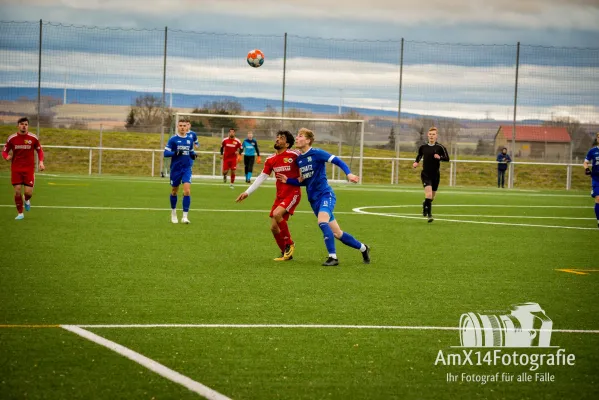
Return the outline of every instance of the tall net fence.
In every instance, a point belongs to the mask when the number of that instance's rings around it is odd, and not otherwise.
[[[199,112],[291,117],[365,119],[364,152],[365,173],[375,182],[418,183],[418,174],[409,167],[418,145],[426,140],[426,132],[433,124],[439,128],[439,141],[447,146],[454,160],[478,160],[486,163],[459,163],[451,170],[444,168],[445,183],[464,185],[476,184],[485,175],[495,175],[497,153],[505,146],[515,161],[579,165],[599,129],[599,48],[561,48],[521,45],[472,45],[401,41],[367,41],[315,38],[286,35],[261,36],[220,34],[169,29],[130,30],[33,22],[0,22],[0,119],[2,136],[12,131],[18,116],[29,116],[36,130],[38,115],[44,145],[81,145],[161,149],[167,136],[174,133],[172,115],[177,112]],[[342,156],[352,153],[355,143],[352,133],[327,126],[312,126],[324,144],[338,147],[336,153]],[[274,132],[281,127],[296,130],[297,126],[241,126],[243,136],[251,128],[261,140],[272,140]],[[193,128],[206,137],[218,138],[225,125],[199,120]],[[247,51],[257,48],[263,51],[267,59],[261,68],[251,68],[246,62]],[[528,184],[531,173],[522,166],[515,170],[515,186]],[[93,170],[108,171],[109,165],[93,165]],[[548,174],[547,179],[562,179],[562,175]],[[89,159],[86,149],[80,158]],[[575,178],[571,187],[579,187]]]

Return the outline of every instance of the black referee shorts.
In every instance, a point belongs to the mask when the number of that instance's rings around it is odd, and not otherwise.
[[[437,191],[440,181],[440,175],[438,174],[433,174],[427,173],[423,170],[421,173],[421,179],[423,186],[423,187],[430,186],[432,187],[432,191]]]

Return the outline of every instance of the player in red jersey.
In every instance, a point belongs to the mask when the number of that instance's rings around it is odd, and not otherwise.
[[[11,162],[11,182],[14,188],[14,197],[16,206],[18,213],[16,220],[24,219],[23,208],[28,212],[30,208],[30,200],[32,196],[35,178],[34,174],[35,170],[35,162],[34,151],[37,151],[39,162],[39,170],[43,171],[45,168],[43,161],[44,155],[41,145],[37,136],[28,131],[29,120],[25,117],[18,119],[18,132],[9,136],[2,152],[3,159]],[[25,204],[23,204],[22,187],[24,187]]]
[[[271,230],[276,241],[281,251],[281,257],[275,259],[275,261],[284,261],[291,260],[295,247],[289,229],[287,222],[289,218],[294,212],[301,199],[301,191],[299,186],[294,186],[286,184],[277,180],[276,185],[276,198],[270,212],[271,222]],[[288,131],[279,131],[277,134],[274,147],[277,152],[266,159],[264,168],[262,172],[248,189],[237,197],[236,202],[240,202],[244,200],[264,182],[270,175],[273,171],[277,174],[283,174],[290,178],[299,178],[299,169],[295,161],[299,154],[297,151],[289,150],[293,145],[295,140],[292,134]]]
[[[227,174],[231,169],[231,182],[230,186],[232,189],[235,181],[235,173],[237,164],[241,157],[242,147],[242,143],[235,136],[236,132],[234,128],[231,128],[227,138],[222,140],[220,152],[222,158],[223,164],[222,170],[223,174],[223,182],[226,183],[227,178]]]

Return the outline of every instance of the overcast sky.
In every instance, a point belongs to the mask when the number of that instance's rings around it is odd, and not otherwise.
[[[293,35],[353,39],[397,40],[403,37],[408,40],[492,44],[513,44],[518,41],[527,44],[586,47],[599,47],[599,0],[593,0],[393,0],[196,0],[0,0],[2,20],[45,20],[59,23],[138,28],[161,28],[165,26],[175,29],[243,34],[267,34],[280,35],[286,32]]]

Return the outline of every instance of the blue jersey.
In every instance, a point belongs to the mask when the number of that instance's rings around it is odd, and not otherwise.
[[[243,142],[242,146],[245,156],[254,156],[257,154],[259,155],[258,145],[256,140],[254,139],[251,140],[246,138]]]
[[[171,137],[166,145],[164,155],[169,157],[169,153],[176,153],[172,155],[171,170],[181,170],[191,168],[193,161],[190,157],[190,153],[193,149],[193,137],[187,133],[186,136],[182,137],[178,135]],[[183,150],[183,155],[176,156],[177,150]]]
[[[299,155],[296,161],[299,167],[301,175],[303,179],[302,186],[306,185],[306,191],[309,202],[312,202],[319,199],[329,193],[334,193],[328,182],[326,174],[326,163],[331,161],[336,157],[321,149],[312,148],[305,153]]]
[[[591,169],[591,176],[594,182],[599,182],[599,145],[590,149],[585,158],[585,160],[590,164],[589,168]]]
[[[192,136],[193,141],[193,145],[194,144],[199,147],[199,143],[197,133],[191,130],[187,132],[187,134]]]

